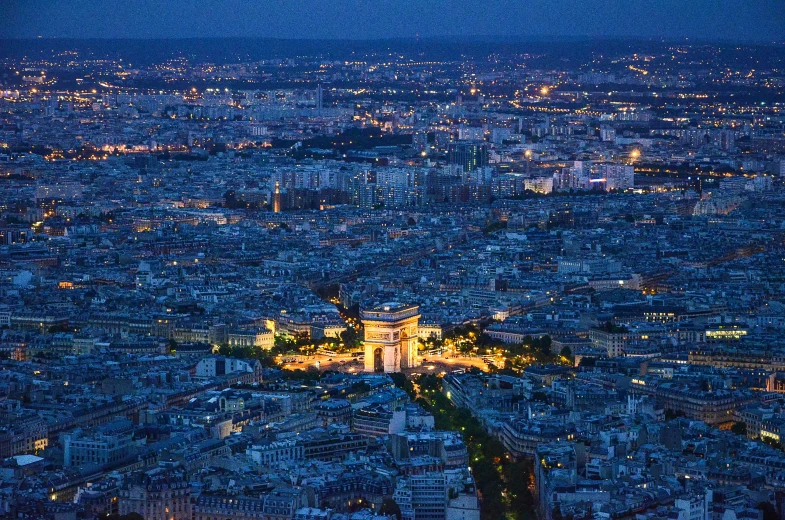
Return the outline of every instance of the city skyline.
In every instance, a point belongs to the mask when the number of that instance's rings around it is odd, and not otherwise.
[[[189,1],[67,2],[4,2],[0,46],[0,517],[34,520],[774,520],[785,519],[785,51],[781,2],[570,1],[532,2]]]

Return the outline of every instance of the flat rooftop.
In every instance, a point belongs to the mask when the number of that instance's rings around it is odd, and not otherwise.
[[[362,320],[383,321],[395,321],[418,315],[419,309],[419,305],[413,304],[405,304],[397,302],[389,302],[367,309],[361,309],[360,316]]]

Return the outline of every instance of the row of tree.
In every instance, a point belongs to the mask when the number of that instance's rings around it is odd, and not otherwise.
[[[431,374],[420,375],[415,381],[408,380],[403,374],[394,374],[393,379],[396,385],[405,390],[413,399],[434,416],[436,429],[460,431],[469,453],[470,465],[481,500],[481,520],[497,520],[503,517],[523,520],[536,518],[533,499],[529,486],[533,469],[530,461],[513,461],[499,440],[488,434],[478,420],[465,408],[457,408],[442,392],[442,383],[440,378]]]

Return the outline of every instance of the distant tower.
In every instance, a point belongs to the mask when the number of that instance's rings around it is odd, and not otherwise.
[[[278,214],[281,210],[281,200],[280,185],[277,180],[275,184],[275,189],[273,197],[273,211]]]
[[[364,362],[364,371],[369,372],[399,372],[403,369],[410,368],[414,366],[418,342],[419,306],[392,302],[368,309],[362,310],[360,316],[365,329],[364,344],[365,355]]]
[[[320,83],[317,85],[316,94],[316,104],[317,114],[320,115],[322,114],[323,106],[323,90]]]
[[[635,398],[634,394],[628,394],[628,398],[627,411],[628,415],[633,416],[637,414],[638,401]]]

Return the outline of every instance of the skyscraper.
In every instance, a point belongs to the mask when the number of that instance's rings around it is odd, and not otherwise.
[[[602,178],[605,179],[605,189],[609,191],[612,190],[622,190],[634,187],[634,170],[633,166],[616,164],[602,164],[599,169]]]
[[[321,86],[321,84],[319,84],[318,86],[317,84],[316,95],[316,100],[315,104],[317,112],[317,114],[321,115],[323,107],[323,90]]]
[[[458,143],[451,143],[448,148],[448,162],[451,164],[457,164],[462,166],[465,172],[469,172],[488,165],[489,158],[488,147],[484,144]]]
[[[280,183],[276,180],[275,186],[275,190],[273,196],[273,210],[276,214],[281,211],[281,202]]]

